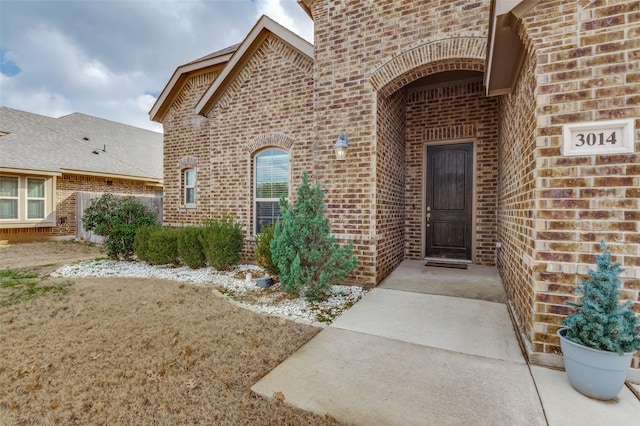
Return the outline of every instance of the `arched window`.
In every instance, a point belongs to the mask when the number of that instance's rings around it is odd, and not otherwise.
[[[255,156],[254,187],[254,229],[256,234],[260,233],[260,229],[265,226],[275,223],[281,218],[279,203],[281,197],[288,197],[289,183],[289,156],[286,151],[279,149],[268,149],[261,152]]]

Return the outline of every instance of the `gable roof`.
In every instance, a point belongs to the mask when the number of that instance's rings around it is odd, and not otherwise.
[[[215,103],[219,97],[230,84],[260,45],[267,37],[269,33],[273,34],[310,59],[313,59],[314,48],[312,44],[284,27],[267,16],[263,15],[257,22],[230,59],[221,72],[196,105],[196,113],[202,115],[206,115]]]
[[[149,113],[151,121],[162,122],[171,105],[186,83],[190,75],[197,72],[203,72],[213,67],[221,67],[227,63],[239,46],[238,43],[180,66],[175,70],[171,78],[160,94]]]
[[[3,171],[26,172],[56,175],[66,172],[89,175],[102,175],[161,183],[163,174],[163,135],[159,133],[79,113],[74,113],[58,118],[49,117],[0,106],[0,167]]]

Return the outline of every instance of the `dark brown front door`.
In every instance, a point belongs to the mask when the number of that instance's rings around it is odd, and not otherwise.
[[[426,257],[446,258],[471,260],[472,229],[473,143],[463,143],[432,146],[427,146],[426,179]]]

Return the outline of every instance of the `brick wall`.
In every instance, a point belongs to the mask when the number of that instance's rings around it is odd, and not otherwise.
[[[501,244],[498,254],[498,265],[506,290],[518,316],[518,321],[526,335],[527,342],[531,342],[533,323],[533,284],[534,244],[533,240],[535,203],[534,185],[536,161],[535,156],[536,139],[535,134],[535,100],[535,58],[527,57],[523,65],[519,80],[512,94],[500,97],[499,108],[498,171],[499,175],[498,226],[498,239]]]
[[[390,273],[405,257],[405,229],[406,213],[416,209],[405,202],[405,188],[408,183],[405,179],[406,171],[406,154],[405,150],[406,120],[406,94],[404,90],[399,90],[387,97],[380,96],[377,105],[377,148],[375,154],[376,165],[377,235],[377,272],[376,282],[380,281]]]
[[[277,147],[289,152],[291,184],[289,194],[294,195],[303,170],[312,171],[313,143],[312,80],[313,64],[312,60],[294,49],[272,33],[262,43],[247,62],[228,89],[221,97],[210,113],[211,154],[210,165],[212,171],[209,190],[211,215],[232,214],[243,223],[246,237],[253,238],[253,204],[254,156],[267,147]]]
[[[425,216],[423,188],[425,167],[424,160],[425,144],[458,140],[475,142],[476,168],[474,175],[476,191],[475,206],[475,251],[472,255],[475,263],[482,265],[495,265],[497,182],[497,99],[485,97],[481,80],[476,80],[442,87],[431,87],[411,89],[407,96],[407,129],[406,192],[407,218],[405,231],[406,257],[413,259],[422,259],[424,255],[423,218]]]
[[[164,137],[164,195],[163,212],[164,222],[169,225],[179,225],[183,223],[199,224],[204,218],[210,217],[209,195],[210,161],[209,125],[206,118],[195,114],[195,106],[223,67],[219,65],[205,70],[189,77],[181,91],[175,99],[163,121]],[[188,168],[194,168],[196,172],[196,194],[195,205],[185,205],[182,187],[182,172]]]
[[[314,129],[312,105],[312,85],[313,61],[271,33],[251,55],[206,117],[194,115],[195,105],[219,73],[221,68],[189,78],[163,123],[165,130],[165,223],[175,225],[200,223],[204,218],[217,218],[229,214],[242,223],[246,242],[242,256],[248,261],[253,255],[253,200],[254,156],[262,150],[271,147],[277,147],[289,152],[291,181],[290,194],[293,199],[303,170],[313,171],[313,139]],[[197,168],[196,207],[182,206],[181,171],[185,166]]]
[[[320,183],[326,194],[327,212],[336,238],[342,242],[353,241],[359,268],[347,278],[369,286],[379,282],[404,258],[403,146],[404,142],[403,98],[393,93],[418,77],[450,69],[483,70],[486,45],[485,21],[488,16],[488,2],[458,1],[425,5],[422,1],[391,2],[316,2],[313,6],[315,26],[315,64],[274,36],[269,36],[246,63],[208,114],[205,132],[201,119],[193,116],[193,106],[217,74],[200,74],[197,82],[190,81],[165,120],[165,221],[172,224],[198,222],[201,218],[230,213],[243,222],[248,238],[252,232],[252,205],[253,157],[261,148],[280,145],[291,155],[292,193],[297,187],[301,170],[309,169],[313,181]],[[197,206],[190,210],[180,206],[180,162],[197,165]],[[333,145],[341,130],[349,135],[348,159],[343,163],[335,159]],[[379,100],[386,108],[376,108],[377,90],[381,95]],[[460,38],[460,33],[468,35],[469,39]],[[396,61],[399,52],[404,60]],[[468,21],[463,26],[460,17]],[[448,61],[457,58],[453,65]]]
[[[390,224],[384,220],[391,215],[402,215],[401,209],[394,211],[386,194],[398,182],[399,174],[390,174],[384,167],[398,167],[402,165],[384,165],[382,159],[402,158],[391,151],[393,144],[388,138],[393,137],[394,131],[375,127],[392,119],[387,116],[375,117],[381,110],[377,102],[396,108],[389,96],[417,78],[448,69],[484,69],[484,56],[479,54],[476,61],[469,61],[467,51],[484,52],[488,14],[488,2],[466,1],[429,2],[419,1],[315,1],[312,6],[315,29],[316,78],[314,84],[317,137],[316,177],[327,187],[328,204],[335,207],[328,211],[333,228],[338,237],[355,240],[359,262],[356,279],[364,283],[375,284],[401,260],[398,248],[402,230],[395,218]],[[348,161],[336,162],[331,145],[341,130],[349,135]],[[457,59],[456,66],[438,61],[448,55]],[[462,34],[473,38],[471,43],[455,41]],[[380,176],[391,177],[389,185]]]
[[[594,263],[601,238],[607,242],[614,256],[625,267],[623,297],[634,301],[636,311],[640,313],[640,241],[638,225],[640,206],[640,154],[563,157],[561,151],[563,123],[634,117],[636,153],[640,148],[640,105],[640,2],[616,0],[581,1],[573,2],[557,1],[540,2],[523,20],[520,30],[531,56],[526,65],[514,94],[501,102],[501,128],[505,133],[500,154],[506,158],[526,158],[519,169],[525,174],[517,178],[509,168],[501,169],[501,219],[508,220],[500,230],[507,247],[513,246],[514,253],[502,252],[501,261],[508,286],[536,359],[550,364],[559,362],[559,341],[555,334],[568,310],[563,303],[568,299],[575,300],[575,287]],[[507,123],[515,117],[522,129]],[[633,367],[640,368],[640,357],[635,357]],[[533,114],[527,104],[536,99]],[[534,116],[536,129],[529,133]],[[524,259],[515,258],[521,252]]]

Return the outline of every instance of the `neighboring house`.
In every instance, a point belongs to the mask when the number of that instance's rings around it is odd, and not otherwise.
[[[76,217],[76,196],[77,192],[102,193],[153,197],[162,195],[162,134],[78,113],[57,118],[53,118],[8,108],[0,107],[0,240],[19,241],[75,236],[79,218]]]
[[[294,195],[303,168],[322,186],[333,233],[339,241],[353,241],[359,268],[348,279],[373,287],[405,259],[449,259],[499,267],[529,358],[536,363],[560,366],[559,343],[555,333],[568,310],[564,301],[575,297],[575,288],[595,259],[602,238],[625,268],[623,295],[640,306],[640,32],[639,3],[622,0],[519,0],[366,1],[298,0],[315,24],[315,47],[263,16],[240,44],[179,67],[150,112],[151,119],[163,124],[165,133],[165,222],[171,224],[196,223],[206,217],[231,214],[242,222],[249,242],[263,225],[279,218],[277,198]],[[346,158],[338,158],[333,151],[340,132],[348,136]],[[634,358],[633,368],[640,368],[640,358]]]

